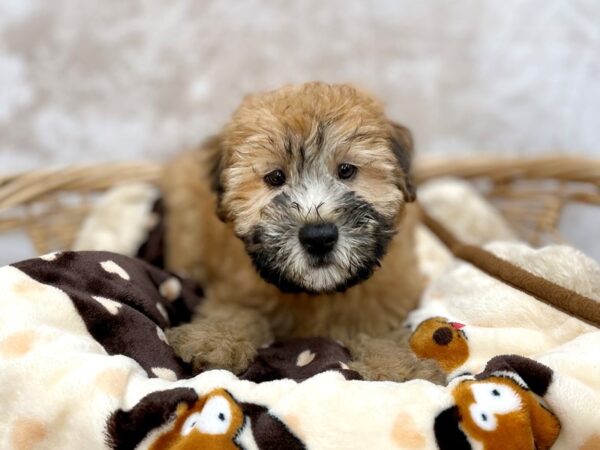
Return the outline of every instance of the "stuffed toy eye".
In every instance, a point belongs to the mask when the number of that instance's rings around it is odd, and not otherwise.
[[[496,430],[497,420],[496,416],[510,413],[521,409],[521,401],[519,396],[514,390],[507,386],[495,383],[484,383],[473,384],[471,388],[475,402],[469,406],[469,411],[474,422],[482,429],[488,431]]]
[[[194,429],[204,434],[225,434],[228,430],[231,424],[232,414],[230,406],[227,400],[221,396],[218,396],[208,399],[201,412],[198,412],[191,415],[185,421],[181,431],[182,437],[190,434]]]

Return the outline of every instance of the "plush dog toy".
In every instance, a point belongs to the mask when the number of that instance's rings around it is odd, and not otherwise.
[[[380,104],[364,93],[346,85],[330,85],[318,82],[284,88],[247,97],[222,131],[198,149],[179,156],[166,170],[163,186],[167,221],[167,267],[197,279],[205,289],[207,297],[191,323],[168,331],[169,342],[185,360],[192,361],[195,368],[227,368],[239,374],[256,355],[256,349],[276,338],[326,336],[343,341],[355,358],[352,368],[368,379],[404,380],[414,378],[443,379],[435,363],[420,360],[407,348],[407,332],[401,326],[408,312],[416,306],[424,283],[416,262],[413,233],[416,216],[411,204],[416,196],[410,173],[413,145],[409,130],[387,119]]]

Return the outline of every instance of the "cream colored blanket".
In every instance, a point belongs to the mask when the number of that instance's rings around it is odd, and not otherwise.
[[[339,344],[320,339],[288,341],[262,350],[249,373],[239,377],[224,371],[207,371],[189,379],[189,368],[172,353],[162,329],[185,320],[196,302],[201,301],[201,291],[180,278],[123,255],[99,251],[57,253],[3,267],[0,276],[0,449],[39,449],[329,449],[600,449],[600,331],[488,276],[468,264],[455,260],[424,230],[420,230],[420,249],[424,270],[431,278],[420,308],[412,313],[406,325],[412,328],[411,346],[418,355],[436,359],[448,373],[449,383],[445,388],[420,380],[402,383],[360,381],[346,366],[349,356]],[[509,241],[486,244],[491,252],[528,270],[589,297],[600,299],[600,266],[573,247],[555,246],[536,250],[516,241],[492,208],[461,182],[444,181],[421,190],[422,203],[441,218],[451,218],[453,211],[434,207],[441,198],[445,207],[459,198],[464,210],[454,232],[479,244],[496,236]],[[89,226],[79,244],[92,246],[94,232]],[[110,227],[118,236],[119,226],[115,221]],[[110,240],[103,233],[103,245],[110,247]],[[470,221],[465,210],[475,211]],[[100,217],[102,205],[93,213]],[[151,202],[151,194],[141,201]]]

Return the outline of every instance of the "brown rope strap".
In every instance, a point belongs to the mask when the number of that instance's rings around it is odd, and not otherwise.
[[[600,328],[600,304],[596,301],[532,273],[510,262],[500,258],[483,248],[462,243],[440,223],[429,215],[421,208],[422,221],[450,250],[454,256],[468,262],[487,274],[501,281],[534,297],[540,301],[576,318],[594,326]]]

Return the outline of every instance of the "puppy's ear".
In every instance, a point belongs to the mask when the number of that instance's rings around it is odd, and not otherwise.
[[[411,132],[405,127],[394,122],[390,122],[391,132],[391,148],[404,175],[398,182],[399,188],[403,191],[406,202],[413,202],[416,198],[416,190],[412,179],[411,168],[414,149],[414,143]]]
[[[216,196],[216,211],[219,218],[224,222],[226,219],[222,206],[222,198],[224,193],[224,189],[221,177],[225,164],[221,138],[219,135],[215,135],[208,138],[200,147],[200,151],[205,155],[208,168],[207,172],[209,179],[211,188]]]

